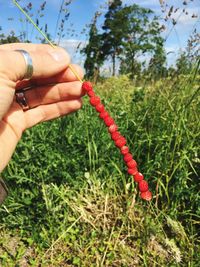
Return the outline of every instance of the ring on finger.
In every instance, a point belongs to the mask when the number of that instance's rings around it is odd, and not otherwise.
[[[30,55],[27,51],[20,49],[16,50],[14,50],[21,53],[25,61],[26,67],[26,71],[24,75],[23,79],[31,79],[33,74],[33,63],[32,59]]]
[[[24,112],[25,111],[30,109],[30,108],[28,104],[28,102],[25,95],[25,92],[31,88],[25,88],[23,89],[17,90],[15,93],[16,98],[16,102],[20,105]]]

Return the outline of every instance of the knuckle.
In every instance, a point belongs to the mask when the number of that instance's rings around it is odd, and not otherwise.
[[[76,101],[78,102],[76,104],[77,110],[82,108],[82,104],[83,104],[81,99],[80,99]]]
[[[82,100],[80,99],[76,99],[78,100],[74,100],[71,107],[72,111],[73,113],[73,111],[77,111],[77,110],[81,109],[82,105]]]

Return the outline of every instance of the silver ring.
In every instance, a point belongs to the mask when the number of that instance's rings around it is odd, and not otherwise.
[[[25,93],[23,93],[27,90],[22,89],[21,90],[17,90],[15,93],[16,98],[16,102],[20,105],[24,112],[25,111],[29,109],[29,104],[28,106],[27,100],[25,96]]]
[[[33,73],[33,64],[32,59],[30,55],[27,51],[19,49],[20,50],[14,50],[20,52],[23,56],[25,61],[26,67],[26,72],[23,78],[24,79],[30,79],[32,77]]]

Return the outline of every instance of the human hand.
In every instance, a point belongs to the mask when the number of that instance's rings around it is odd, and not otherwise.
[[[81,108],[81,98],[83,94],[80,83],[72,72],[68,67],[70,60],[69,55],[61,48],[53,48],[48,45],[36,44],[24,44],[18,43],[14,44],[0,45],[0,173],[8,163],[14,151],[16,146],[22,135],[23,131],[41,122],[53,119],[73,112]],[[31,56],[33,63],[33,77],[29,80],[22,80],[26,72],[27,67],[22,54],[13,50],[22,49],[27,51]],[[24,93],[29,107],[25,112],[20,105],[16,102],[15,91],[27,87],[31,88]],[[81,78],[84,76],[80,66],[72,65]]]

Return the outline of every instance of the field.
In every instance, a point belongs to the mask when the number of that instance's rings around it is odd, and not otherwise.
[[[131,81],[125,76],[111,78],[99,82],[95,89],[104,101],[105,105],[118,124],[121,132],[127,139],[131,150],[154,195],[153,199],[149,204],[139,198],[136,184],[127,174],[121,155],[112,142],[106,128],[90,105],[85,96],[83,108],[75,114],[40,125],[25,132],[9,165],[2,175],[8,183],[10,190],[9,196],[4,204],[0,208],[0,266],[21,266],[86,266],[117,266],[199,266],[200,254],[198,231],[200,211],[199,178],[200,174],[199,141],[200,130],[199,115],[200,106],[199,95],[199,77],[194,73],[189,76],[171,77],[154,82],[150,81]]]

